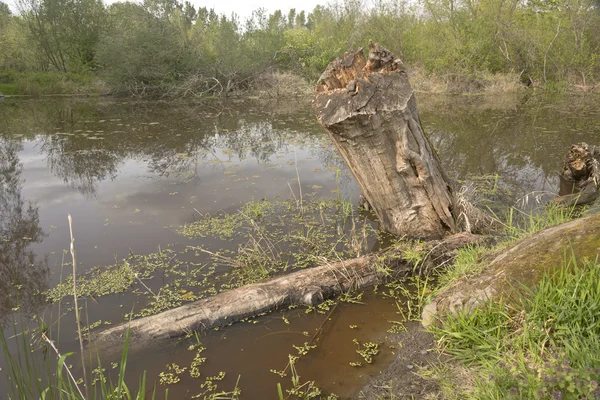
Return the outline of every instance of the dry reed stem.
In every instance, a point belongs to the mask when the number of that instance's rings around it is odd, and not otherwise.
[[[72,373],[66,364],[67,363],[63,363],[63,366],[73,383],[82,399],[86,398],[83,394],[77,382]],[[47,342],[51,347],[54,351],[60,360],[62,356],[56,347],[53,341],[52,341],[48,338],[44,332],[42,332],[41,335],[43,340]]]
[[[84,386],[87,394],[88,390],[87,381],[87,376],[85,364],[83,344],[83,340],[81,332],[81,322],[79,312],[77,295],[76,286],[76,254],[74,244],[74,239],[72,225],[72,219],[71,214],[68,214],[68,218],[70,234],[71,241],[70,242],[70,251],[72,256],[73,274],[73,293],[76,319],[78,336],[80,347],[80,351],[82,366],[84,381]]]

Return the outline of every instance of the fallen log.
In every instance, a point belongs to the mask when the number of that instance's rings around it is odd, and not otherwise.
[[[122,347],[128,329],[130,333],[130,346],[135,347],[157,340],[184,336],[191,332],[223,326],[271,310],[296,304],[314,305],[343,292],[367,288],[391,278],[398,278],[421,274],[428,274],[440,265],[445,265],[453,256],[456,249],[482,241],[483,237],[466,233],[461,233],[442,240],[429,241],[424,248],[425,259],[417,265],[402,256],[403,251],[396,246],[390,250],[345,261],[336,262],[302,270],[262,282],[249,285],[223,292],[209,298],[199,300],[155,315],[142,318],[110,328],[97,334],[92,338],[90,347],[100,348],[115,345]]]
[[[432,302],[424,307],[422,314],[422,322],[425,327],[442,320],[449,315],[455,315],[460,312],[470,312],[490,300],[496,300],[502,297],[508,299],[524,286],[532,288],[538,283],[544,274],[562,266],[567,258],[573,256],[579,263],[586,259],[594,260],[600,255],[600,214],[596,214],[548,228],[531,236],[518,241],[507,249],[502,250],[482,262],[489,263],[485,270],[477,276],[460,279],[436,295]]]

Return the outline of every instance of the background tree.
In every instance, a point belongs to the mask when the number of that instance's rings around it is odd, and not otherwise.
[[[114,3],[108,8],[109,25],[99,41],[96,58],[98,65],[104,76],[109,82],[118,87],[126,87],[132,90],[139,87],[154,86],[174,81],[182,73],[181,67],[184,54],[178,31],[175,26],[170,23],[169,17],[162,8],[153,5],[149,9],[144,6],[133,3]]]
[[[46,70],[51,69],[63,72],[92,70],[96,47],[104,21],[105,10],[103,4],[100,0],[21,0],[19,6],[22,16],[27,24],[31,39],[38,49],[41,69]]]
[[[459,90],[481,90],[483,83],[499,73],[516,82],[519,75],[524,83],[558,88],[579,86],[587,88],[599,82],[600,76],[600,8],[597,0],[421,0],[417,3],[406,0],[379,0],[369,6],[362,0],[340,0],[315,8],[308,13],[294,9],[268,12],[260,8],[244,21],[233,15],[220,15],[212,9],[194,7],[189,1],[171,0],[146,0],[141,4],[115,3],[105,9],[100,0],[19,0],[20,15],[12,15],[6,5],[0,7],[0,75],[15,72],[73,72],[104,78],[115,91],[143,88],[135,93],[153,92],[181,95],[227,92],[263,84],[261,75],[276,72],[291,72],[314,83],[331,60],[347,51],[352,51],[369,40],[380,42],[400,57],[410,69],[416,69]]]

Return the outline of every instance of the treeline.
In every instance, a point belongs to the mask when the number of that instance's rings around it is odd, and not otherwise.
[[[405,0],[378,0],[373,4],[358,0],[343,0],[314,8],[311,12],[279,11],[269,14],[260,9],[243,22],[236,16],[219,15],[213,10],[174,0],[145,0],[140,4],[125,2],[105,6],[100,0],[19,0],[19,13],[15,15],[0,0],[0,91],[24,91],[23,87],[33,83],[72,82],[76,85],[107,85],[106,90],[136,94],[158,93],[179,96],[218,93],[278,84],[280,76],[298,76],[313,82],[330,61],[344,52],[364,46],[371,40],[381,43],[397,54],[422,78],[451,83],[451,87],[477,90],[488,77],[502,75],[529,85],[552,87],[590,87],[600,80],[600,3],[596,0],[421,0],[417,3]]]

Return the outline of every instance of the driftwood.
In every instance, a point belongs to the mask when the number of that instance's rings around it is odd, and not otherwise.
[[[263,282],[249,285],[220,293],[212,297],[193,302],[152,316],[142,318],[110,328],[95,335],[91,341],[92,347],[101,348],[116,345],[122,347],[127,330],[130,329],[130,344],[135,347],[160,339],[179,337],[191,332],[223,326],[260,313],[295,304],[304,304],[313,305],[333,296],[354,289],[362,289],[382,282],[386,279],[405,277],[416,274],[428,274],[438,266],[447,264],[457,248],[480,242],[482,237],[465,233],[461,233],[447,238],[428,242],[425,248],[426,254],[425,260],[416,266],[410,261],[403,259],[401,250],[394,249],[349,260],[324,265],[299,271]]]
[[[469,312],[491,299],[508,298],[523,286],[532,287],[537,284],[544,274],[562,266],[567,258],[574,256],[580,264],[584,259],[595,260],[600,253],[600,213],[545,229],[527,238],[518,241],[508,249],[504,249],[487,260],[488,265],[482,273],[476,276],[458,280],[449,287],[437,294],[433,301],[424,308],[422,315],[423,325],[427,326],[449,315],[455,315],[461,311]]]
[[[368,59],[364,57],[362,49],[336,60],[329,65],[318,81],[313,106],[320,124],[324,127],[355,177],[363,192],[365,201],[375,212],[382,229],[400,236],[424,238],[439,238],[457,231],[454,217],[452,213],[454,198],[451,184],[440,165],[437,155],[422,130],[414,93],[409,83],[406,71],[402,62],[386,49],[377,44],[370,44]]]
[[[563,167],[560,177],[560,186],[559,195],[553,202],[563,206],[572,206],[592,203],[598,197],[598,186],[600,183],[600,148],[596,146],[589,146],[585,143],[573,144],[564,157]]]

